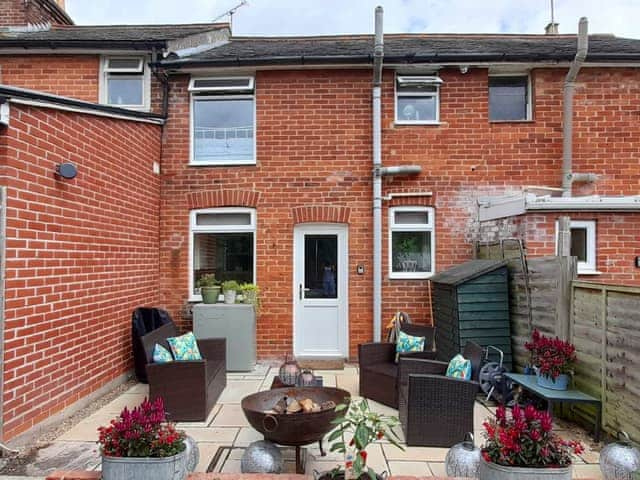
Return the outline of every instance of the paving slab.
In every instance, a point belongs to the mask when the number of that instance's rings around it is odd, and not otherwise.
[[[55,442],[46,447],[39,449],[33,461],[26,468],[25,473],[30,476],[45,476],[55,470],[94,470],[101,462],[100,456],[97,444],[95,440],[92,442]]]
[[[199,453],[199,462],[195,470],[197,472],[206,472],[210,464],[217,452],[223,445],[216,443],[198,443]]]
[[[205,427],[203,428],[191,427],[189,428],[184,428],[185,433],[194,439],[197,443],[204,442],[218,443],[227,445],[231,445],[234,441],[240,428],[234,427]]]
[[[228,381],[226,387],[218,399],[218,403],[223,404],[227,404],[231,403],[235,404],[239,404],[244,397],[258,391],[262,383],[262,380],[238,380],[234,379]]]
[[[206,427],[210,425],[216,415],[220,410],[222,406],[221,404],[214,404],[206,420],[198,422],[176,422],[176,426],[181,429],[186,428],[197,427],[195,428],[202,427]]]
[[[213,427],[248,427],[250,426],[239,404],[224,404],[209,426]]]
[[[81,421],[72,428],[57,438],[56,441],[73,442],[96,442],[98,438],[98,427],[110,425],[110,421],[116,416],[115,414],[100,410]]]
[[[240,430],[233,444],[234,447],[246,447],[253,442],[265,439],[262,434],[251,427],[244,427],[240,429]]]
[[[427,462],[407,461],[389,461],[390,475],[394,476],[399,475],[417,476],[422,477],[431,475],[431,471]]]
[[[444,461],[448,448],[428,447],[423,447],[405,446],[403,451],[390,444],[381,444],[385,455],[388,460],[409,461],[445,462]]]

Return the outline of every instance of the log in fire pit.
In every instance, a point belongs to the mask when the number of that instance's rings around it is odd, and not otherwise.
[[[322,445],[322,438],[335,427],[331,422],[338,414],[335,410],[335,406],[350,401],[350,393],[342,389],[327,387],[290,387],[258,392],[243,398],[241,405],[244,413],[251,426],[264,435],[265,439],[281,445],[296,446],[296,473],[304,473],[300,455],[300,447],[318,441],[322,455],[325,455]],[[300,410],[294,413],[290,408],[288,413],[285,406],[292,405],[294,401],[299,405],[309,405],[310,408]],[[294,405],[293,411],[298,408]]]

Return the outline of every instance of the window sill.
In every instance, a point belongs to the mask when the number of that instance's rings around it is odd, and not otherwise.
[[[254,166],[258,163],[254,160],[249,161],[223,161],[207,162],[203,161],[197,162],[190,162],[187,166],[196,167],[200,167],[223,166]]]
[[[443,124],[443,122],[407,122],[399,121],[395,120],[394,125],[403,126],[439,126]]]
[[[593,270],[582,270],[578,269],[577,274],[580,275],[601,275],[602,273],[601,271]]]
[[[435,273],[415,273],[417,274],[408,273],[394,272],[387,277],[391,280],[424,280],[432,277]]]
[[[535,119],[528,119],[524,120],[489,120],[490,125],[491,124],[530,124],[535,123]]]

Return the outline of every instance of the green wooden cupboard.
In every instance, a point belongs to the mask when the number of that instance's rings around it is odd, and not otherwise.
[[[432,300],[435,330],[435,339],[438,359],[447,362],[456,354],[461,352],[467,341],[472,340],[484,347],[492,345],[503,351],[505,366],[510,371],[512,366],[512,354],[509,309],[508,274],[506,262],[494,260],[474,260],[456,266],[431,277],[432,287]]]

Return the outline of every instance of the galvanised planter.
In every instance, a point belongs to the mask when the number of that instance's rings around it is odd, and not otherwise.
[[[157,458],[147,457],[120,457],[102,456],[102,480],[184,480],[188,474],[186,457],[187,453],[186,450],[178,454],[170,457]]]
[[[550,389],[557,390],[567,390],[569,383],[569,376],[566,374],[561,374],[555,379],[549,376],[542,375],[538,372],[536,372],[536,381],[539,386]]]
[[[504,466],[493,463],[487,462],[482,458],[479,465],[478,476],[479,480],[571,480],[571,466],[558,468],[540,468],[512,467]]]

